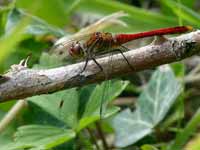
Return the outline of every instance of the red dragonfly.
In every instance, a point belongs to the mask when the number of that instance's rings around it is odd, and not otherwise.
[[[131,69],[134,69],[124,55],[123,52],[128,50],[129,49],[122,45],[133,40],[142,38],[147,37],[156,36],[160,36],[170,34],[175,34],[182,33],[193,30],[194,29],[190,26],[176,26],[178,27],[163,28],[149,31],[131,34],[116,34],[114,35],[110,33],[106,32],[107,33],[101,32],[95,32],[90,34],[77,36],[76,37],[69,40],[65,40],[61,42],[59,42],[54,46],[60,46],[62,45],[64,49],[68,51],[69,54],[72,58],[77,59],[85,58],[85,64],[83,68],[80,73],[82,73],[86,68],[89,60],[93,60],[99,68],[103,71],[103,69],[100,64],[96,61],[95,57],[101,55],[114,52],[118,52],[121,53],[124,58]],[[102,113],[102,108],[103,100],[101,102],[100,113],[100,117]]]
[[[133,68],[123,54],[123,50],[124,51],[129,49],[122,45],[133,40],[143,38],[145,37],[158,36],[170,34],[175,34],[182,33],[193,30],[194,29],[190,26],[175,26],[177,27],[163,28],[149,31],[131,34],[116,34],[114,35],[110,33],[106,32],[107,33],[101,32],[95,32],[90,34],[84,35],[79,36],[69,40],[61,42],[60,45],[62,45],[68,52],[71,57],[76,59],[85,58],[85,64],[81,72],[83,72],[86,68],[89,60],[93,60],[99,68],[103,71],[103,69],[100,64],[96,61],[95,57],[98,55],[115,52],[117,52],[121,53],[124,58],[129,66],[133,69]]]

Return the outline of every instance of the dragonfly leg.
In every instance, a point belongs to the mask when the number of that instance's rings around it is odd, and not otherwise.
[[[80,74],[84,72],[87,66],[89,60],[88,56],[85,61],[84,67],[83,68],[80,73]],[[103,70],[102,66],[98,63],[94,57],[89,58],[92,59],[95,63],[100,69],[100,71],[104,71]]]
[[[80,74],[84,72],[87,66],[89,59],[89,57],[86,57],[85,63],[83,68],[79,74]]]
[[[119,52],[123,57],[129,66],[134,72],[135,69],[134,68],[129,62],[125,55],[124,55],[122,50],[120,49],[115,49],[109,52]],[[125,48],[127,49],[126,46]],[[124,48],[124,47],[123,46],[123,48]]]
[[[133,71],[135,70],[133,66],[131,65],[126,57],[123,53],[124,51],[128,51],[129,49],[126,47],[122,45],[121,47],[120,45],[120,47],[109,51],[109,53],[120,53],[123,57],[129,66]],[[98,55],[101,55],[108,54],[108,52],[99,52]]]
[[[102,72],[103,70],[102,66],[98,63],[94,57],[91,58],[100,69]]]
[[[100,65],[95,59],[96,58],[92,57],[92,52],[94,49],[96,45],[100,40],[101,39],[96,39],[98,40],[94,40],[96,41],[89,47],[84,50],[84,51],[86,55],[85,65],[84,66],[81,72],[80,73],[80,74],[84,72],[88,64],[88,61],[91,59],[96,63],[101,70],[103,70],[103,69]]]

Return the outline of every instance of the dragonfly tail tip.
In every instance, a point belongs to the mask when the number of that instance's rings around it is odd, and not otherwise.
[[[191,26],[186,26],[186,27],[188,30],[189,31],[193,30],[193,27]]]

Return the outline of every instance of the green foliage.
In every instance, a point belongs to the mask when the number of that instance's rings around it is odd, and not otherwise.
[[[91,11],[97,13],[103,14],[107,14],[113,12],[115,12],[121,10],[129,14],[129,16],[125,19],[129,26],[126,30],[127,31],[131,32],[139,30],[146,30],[152,28],[156,28],[173,25],[175,24],[175,20],[171,17],[170,16],[166,17],[164,15],[157,13],[152,12],[147,10],[131,6],[115,1],[99,0],[83,0],[85,1],[81,1],[81,5],[79,5],[75,8],[81,11]],[[120,28],[120,31],[123,30],[121,31],[125,30]],[[94,7],[90,7],[91,4]],[[87,4],[90,3],[90,5]],[[96,9],[97,7],[98,9],[98,10]]]
[[[35,16],[33,16],[24,12],[24,11],[14,8],[9,12],[6,24],[5,29],[6,34],[12,31],[12,30],[24,17],[29,18],[29,23],[24,29],[26,34],[28,34],[38,36],[47,35],[49,34],[54,35],[59,37],[64,35],[64,32],[61,30],[55,27],[52,27],[47,23],[39,18]]]
[[[54,147],[65,142],[66,142],[72,138],[74,138],[76,134],[89,125],[100,119],[99,115],[100,104],[102,99],[102,95],[104,95],[104,91],[106,85],[109,84],[108,92],[107,90],[103,104],[103,110],[106,110],[103,114],[103,117],[108,117],[116,113],[119,109],[115,107],[111,107],[107,110],[106,109],[106,104],[110,102],[122,92],[128,83],[123,81],[118,80],[114,80],[105,82],[100,85],[96,85],[93,89],[89,91],[89,97],[87,101],[86,100],[84,106],[84,110],[81,114],[78,109],[80,104],[81,98],[86,99],[82,93],[85,89],[78,89],[72,88],[74,89],[65,90],[52,94],[30,97],[32,98],[27,99],[38,106],[44,111],[48,113],[59,120],[64,123],[67,129],[61,129],[57,127],[53,127],[37,125],[32,125],[24,126],[20,127],[16,133],[16,143],[5,146],[12,149],[23,147],[36,147],[40,149],[45,148],[49,148]],[[54,67],[60,65],[59,59],[54,56],[50,56],[47,54],[43,54],[41,58],[40,62],[42,66],[39,68],[43,67],[48,66]],[[63,104],[61,108],[58,107],[63,100]],[[29,137],[30,133],[33,135]],[[40,65],[35,66],[38,68]],[[51,66],[52,63],[55,66]],[[86,88],[92,88],[90,86]],[[53,136],[55,133],[55,137]]]
[[[172,0],[162,0],[163,3],[167,6],[179,17],[185,21],[196,26],[200,25],[199,24],[200,19],[200,15],[191,9],[190,9],[184,5],[183,5],[180,3],[178,3]]]
[[[29,149],[33,150],[44,149],[75,149],[79,146],[83,149],[95,148],[95,144],[88,132],[88,127],[92,130],[95,138],[101,149],[103,148],[99,141],[102,137],[96,132],[99,132],[95,125],[96,121],[102,124],[102,132],[116,136],[116,142],[113,141],[107,145],[123,147],[130,146],[130,149],[139,148],[142,150],[155,150],[160,149],[165,150],[169,149],[174,150],[182,149],[189,139],[191,135],[195,133],[199,123],[199,111],[190,118],[184,118],[187,109],[184,109],[184,104],[187,97],[188,90],[184,83],[180,84],[176,78],[183,79],[186,75],[187,66],[180,62],[167,67],[157,69],[149,81],[148,76],[144,73],[145,78],[143,83],[147,84],[145,88],[140,84],[140,79],[136,79],[129,75],[129,76],[135,84],[119,79],[112,80],[97,84],[60,91],[55,93],[36,96],[27,98],[28,106],[0,135],[0,149],[6,150],[13,149]],[[197,2],[194,0],[162,0],[154,2],[146,1],[139,1],[140,7],[126,4],[121,1],[93,0],[42,0],[29,1],[25,0],[18,0],[0,7],[0,70],[2,73],[7,71],[12,64],[18,63],[32,52],[32,57],[29,65],[36,69],[47,69],[61,66],[70,63],[64,61],[56,55],[47,53],[55,40],[65,35],[70,35],[84,27],[81,23],[89,24],[98,18],[105,16],[118,11],[123,11],[129,15],[122,20],[127,23],[128,27],[113,26],[102,31],[117,32],[135,32],[148,30],[163,27],[182,25],[190,25],[198,27],[200,19],[199,13],[195,11],[194,7]],[[121,96],[134,96],[137,100],[134,112],[126,106],[128,105],[113,106],[113,100]],[[1,119],[14,103],[14,101],[2,104],[0,104],[0,117]],[[198,138],[184,147],[189,150],[194,149],[199,147],[199,142]],[[176,132],[168,140],[160,138],[164,135],[171,134],[172,129],[179,132]],[[100,111],[101,101],[103,102],[102,116],[103,122],[100,117]],[[104,134],[106,140],[111,138],[106,134]],[[81,147],[81,142],[86,147]],[[126,91],[123,90],[129,85]],[[76,24],[77,19],[80,24]],[[147,4],[152,10],[148,9]],[[76,17],[77,13],[80,17]],[[191,119],[187,124],[187,120]]]
[[[200,148],[200,137],[198,133],[198,136],[197,136],[193,139],[185,146],[185,150],[199,150]]]
[[[62,0],[58,0],[60,1],[54,0],[42,0],[44,1],[36,0],[34,1],[35,5],[34,7],[36,7],[36,11],[34,10],[30,10],[30,1],[22,0],[17,0],[16,2],[16,6],[20,8],[22,8],[31,12],[31,14],[32,14],[41,18],[45,20],[51,24],[56,25],[60,27],[63,27],[67,22],[69,18],[68,13],[67,14],[69,7],[73,2],[73,0],[66,0],[68,1]],[[32,1],[31,3],[33,3]]]
[[[145,136],[146,135],[152,132],[154,127],[162,120],[168,111],[169,109],[176,99],[176,97],[180,94],[181,90],[181,85],[177,82],[173,73],[170,68],[166,67],[165,69],[162,68],[156,71],[152,76],[152,77],[144,91],[141,94],[139,98],[136,106],[136,110],[132,113],[129,108],[121,112],[114,118],[113,123],[116,133],[116,145],[120,147],[123,147],[134,143]]]
[[[141,150],[159,150],[157,148],[151,145],[146,145],[148,144],[144,145],[141,147]]]
[[[200,119],[200,110],[198,110],[191,120],[190,120],[185,128],[179,133],[178,133],[176,138],[174,142],[171,147],[171,149],[177,150],[181,149],[192,134],[195,133],[195,132],[199,125]]]
[[[50,126],[38,125],[26,125],[28,126],[23,126],[19,128],[15,135],[15,142],[2,147],[0,148],[7,149],[17,149],[22,148],[41,149],[49,149],[65,142],[69,140],[74,137],[75,137],[75,133],[71,130],[63,129]]]

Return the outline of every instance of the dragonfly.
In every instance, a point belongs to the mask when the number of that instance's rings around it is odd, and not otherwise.
[[[123,45],[127,43],[134,40],[144,38],[146,37],[159,36],[171,34],[178,34],[187,32],[192,30],[194,29],[190,26],[177,26],[175,27],[163,28],[149,31],[130,34],[114,34],[107,32],[95,32],[90,34],[86,34],[80,35],[69,40],[63,41],[62,43],[58,43],[58,45],[62,45],[64,49],[68,51],[68,53],[71,57],[72,58],[76,60],[84,58],[85,60],[85,64],[80,73],[84,72],[87,66],[89,60],[93,60],[95,64],[99,67],[102,72],[104,70],[103,69],[100,64],[99,64],[95,58],[98,56],[105,54],[112,53],[116,52],[121,53],[124,59],[130,67],[132,69],[134,69],[127,59],[124,55],[123,52],[129,50],[128,48]]]
[[[87,66],[89,60],[93,60],[95,64],[99,67],[101,71],[104,71],[101,65],[97,62],[96,57],[102,55],[116,52],[121,54],[126,62],[130,67],[130,68],[134,70],[134,67],[130,64],[128,60],[123,53],[125,51],[129,50],[128,48],[124,46],[124,44],[137,39],[146,38],[144,37],[160,36],[172,34],[179,34],[187,32],[192,30],[194,29],[190,26],[174,26],[176,27],[162,28],[149,31],[136,33],[126,34],[125,33],[119,34],[114,34],[107,32],[95,32],[93,33],[80,35],[68,40],[58,43],[59,47],[61,45],[68,53],[72,58],[77,60],[80,59],[85,59],[85,63],[79,74],[84,72]],[[101,107],[100,109],[100,115],[101,113]]]

